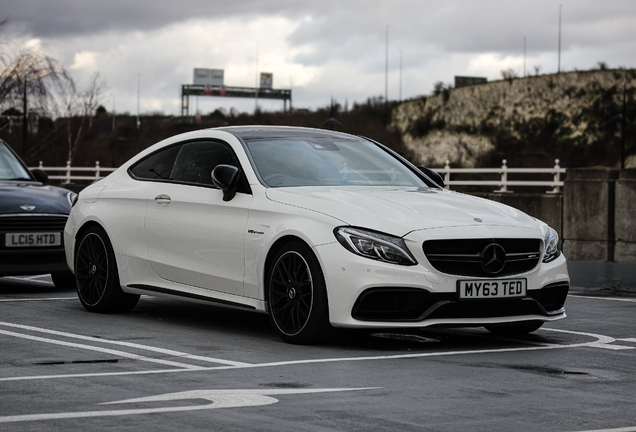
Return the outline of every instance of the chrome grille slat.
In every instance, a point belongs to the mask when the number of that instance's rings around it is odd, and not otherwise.
[[[527,272],[538,266],[541,255],[541,239],[507,239],[487,238],[488,239],[430,240],[423,243],[423,250],[432,266],[440,272],[461,276],[478,277],[504,277]],[[505,259],[506,263],[502,271],[494,275],[487,273],[481,266],[482,252],[485,247],[494,243],[500,245],[506,252]]]

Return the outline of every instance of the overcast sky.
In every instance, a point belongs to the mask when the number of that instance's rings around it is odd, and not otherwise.
[[[561,5],[561,71],[594,69],[602,60],[610,67],[636,67],[636,0],[443,0],[221,0],[0,0],[0,20],[9,19],[0,37],[17,39],[55,58],[85,82],[97,70],[109,86],[103,102],[109,111],[137,113],[138,84],[141,113],[180,114],[180,85],[193,83],[193,68],[224,69],[225,85],[254,87],[260,71],[274,74],[274,88],[291,88],[294,108],[315,108],[328,106],[332,97],[340,103],[364,102],[368,97],[385,95],[387,27],[388,31],[388,99],[405,99],[430,94],[436,82],[452,83],[455,75],[482,76],[494,81],[501,78],[501,70],[512,68],[522,77],[524,73],[524,37],[526,46],[525,62],[527,74],[556,72],[558,67],[559,11]],[[218,108],[252,112],[256,102],[252,99],[202,97],[191,99],[191,106],[206,114]],[[266,110],[281,110],[284,102],[258,100],[259,106]]]

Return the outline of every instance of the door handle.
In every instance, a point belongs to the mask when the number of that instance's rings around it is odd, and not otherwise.
[[[157,196],[154,199],[157,204],[168,204],[171,202],[171,198],[167,195],[162,194]]]

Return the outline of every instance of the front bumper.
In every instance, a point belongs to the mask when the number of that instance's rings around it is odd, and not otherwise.
[[[25,215],[17,214],[15,215],[3,215],[0,219],[0,276],[10,276],[44,274],[69,271],[65,255],[63,235],[62,234],[68,215],[30,214]],[[7,247],[6,236],[10,233],[60,233],[62,240],[60,245],[54,246],[30,247]]]
[[[524,321],[554,321],[566,317],[564,306],[569,288],[569,280],[565,259],[562,255],[551,263],[541,263],[531,271],[512,276],[527,279],[527,291],[524,297],[516,298],[469,300],[459,300],[457,283],[465,277],[441,273],[430,266],[423,254],[414,254],[419,264],[414,266],[404,266],[389,264],[360,257],[348,251],[337,243],[318,246],[315,250],[322,266],[326,281],[329,301],[330,322],[336,327],[365,328],[418,328],[436,325],[455,326],[477,326]],[[510,279],[510,275],[499,279]]]

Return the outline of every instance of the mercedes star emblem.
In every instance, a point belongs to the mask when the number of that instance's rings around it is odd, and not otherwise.
[[[506,253],[502,246],[496,243],[491,243],[484,248],[481,254],[481,264],[482,268],[487,274],[491,275],[495,275],[501,272],[505,265]]]

